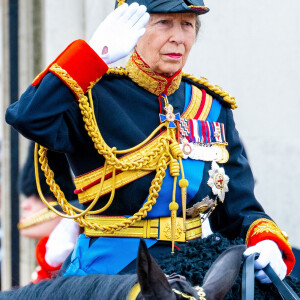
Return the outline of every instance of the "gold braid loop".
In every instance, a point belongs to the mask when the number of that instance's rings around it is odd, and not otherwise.
[[[47,182],[50,187],[63,211],[69,216],[66,217],[73,218],[81,226],[100,231],[112,233],[116,230],[121,230],[122,228],[126,228],[146,217],[148,213],[156,203],[167,167],[170,162],[170,158],[171,156],[169,148],[170,141],[172,141],[172,134],[168,131],[167,137],[161,136],[159,139],[156,147],[144,155],[143,158],[135,162],[124,162],[119,160],[116,156],[118,152],[115,148],[111,148],[105,143],[97,125],[94,113],[91,93],[89,90],[89,93],[91,104],[88,102],[88,98],[84,95],[78,100],[85,127],[89,135],[92,139],[95,147],[99,154],[103,155],[107,164],[111,164],[115,168],[123,171],[147,168],[152,161],[157,157],[159,159],[153,170],[156,168],[156,174],[149,189],[149,195],[148,199],[140,210],[126,220],[118,224],[114,224],[105,226],[99,225],[94,222],[85,220],[83,216],[90,211],[90,207],[84,211],[80,210],[80,214],[75,215],[74,208],[67,201],[63,193],[55,182],[53,173],[49,167],[46,155],[47,149],[41,146],[39,152],[41,165],[47,180]],[[153,135],[161,129],[164,125],[159,127],[154,131]],[[149,138],[148,138],[141,144],[145,144]],[[126,151],[119,151],[122,152],[128,152]]]
[[[124,152],[122,153],[130,152],[131,149],[124,151],[116,151],[116,148],[110,148],[105,142],[100,132],[95,119],[94,115],[93,110],[89,104],[86,96],[84,96],[79,100],[79,105],[83,118],[84,123],[89,136],[91,137],[95,147],[99,154],[103,156],[107,161],[108,164],[113,166],[117,169],[124,171],[133,170],[137,170],[145,168],[159,156],[162,154],[162,150],[161,146],[164,142],[166,138],[161,136],[158,140],[158,146],[154,149],[149,150],[140,160],[136,161],[125,162],[118,159],[116,156],[117,153]],[[90,100],[92,98],[90,91],[89,92]],[[159,127],[153,132],[156,133],[160,127]],[[145,141],[141,144],[145,144],[146,139]]]
[[[179,163],[176,159],[172,158],[174,159],[171,159],[169,167],[170,169],[170,173],[172,177],[178,177],[180,174],[180,167]]]
[[[157,197],[158,197],[162,182],[165,175],[165,171],[167,168],[168,163],[167,154],[163,154],[158,165],[157,171],[155,177],[152,181],[151,186],[149,190],[149,196],[147,201],[140,210],[131,217],[124,221],[120,223],[107,226],[98,225],[94,222],[86,221],[83,216],[78,217],[73,219],[80,224],[80,226],[102,231],[112,233],[116,230],[121,230],[122,228],[126,228],[132,225],[137,221],[139,221],[147,216],[147,213],[151,210],[153,205],[155,205]],[[46,155],[47,149],[41,146],[39,151],[41,167],[44,172],[47,182],[50,188],[62,209],[67,215],[71,217],[75,215],[74,208],[67,201],[63,193],[55,182],[54,177],[54,173],[50,168],[48,164],[47,156]],[[63,214],[62,217],[66,217]]]
[[[213,92],[217,94],[223,98],[223,100],[230,104],[232,109],[236,109],[238,107],[236,103],[235,98],[228,93],[222,90],[222,89],[220,86],[211,84],[205,77],[197,78],[192,75],[187,73],[183,73],[183,77],[185,77],[191,79],[195,82],[205,86]]]
[[[51,210],[61,217],[67,217],[72,218],[76,214],[74,210],[79,210],[69,204],[59,186],[55,183],[53,171],[50,169],[46,153],[47,153],[47,149],[41,146],[38,152],[39,156],[40,156],[39,161],[41,165],[41,168],[45,175],[46,181],[49,186],[51,191],[54,195],[57,200],[58,204],[62,207],[63,210],[68,216],[62,214],[52,207],[49,204],[43,195],[40,186],[39,177],[37,167],[37,156],[35,152],[35,171],[38,191],[40,196],[42,200],[48,207]],[[79,223],[80,227],[82,225],[79,219],[74,218],[75,221]],[[36,145],[36,151],[37,149],[37,143]]]
[[[109,165],[113,166],[114,173],[116,169],[123,171],[146,170],[156,171],[155,176],[151,183],[149,190],[149,195],[147,200],[137,213],[118,224],[113,224],[105,226],[97,224],[84,218],[85,215],[99,213],[105,211],[111,204],[114,196],[115,182],[115,176],[113,176],[111,199],[100,210],[91,211],[101,196],[104,179],[103,177],[96,197],[85,210],[81,210],[71,205],[66,199],[64,194],[55,182],[53,173],[48,164],[47,154],[47,149],[41,146],[39,152],[36,144],[35,159],[35,168],[37,185],[40,196],[43,202],[54,212],[60,216],[72,219],[79,223],[80,226],[109,233],[126,228],[146,217],[148,213],[156,203],[166,171],[168,164],[174,177],[174,190],[176,186],[176,179],[179,175],[179,168],[182,168],[176,159],[180,160],[183,156],[175,137],[175,133],[174,129],[167,129],[164,133],[157,137],[157,141],[155,146],[145,152],[139,160],[133,161],[128,161],[120,160],[117,155],[128,153],[137,150],[146,144],[164,128],[168,126],[164,122],[156,128],[144,141],[132,148],[124,150],[117,150],[115,147],[111,148],[105,142],[100,132],[95,116],[91,89],[88,89],[88,98],[83,92],[74,79],[58,66],[53,66],[55,73],[59,74],[72,89],[76,87],[76,93],[85,128],[88,134],[91,138],[98,153],[105,158],[104,170]],[[46,181],[62,209],[65,214],[61,213],[51,206],[43,196],[40,186],[38,171],[38,154],[42,169],[45,173]],[[107,74],[128,75],[128,71],[122,68],[117,69],[109,69]],[[104,171],[102,176],[106,175]]]
[[[173,157],[177,159],[182,158],[183,158],[183,153],[179,145],[176,141],[173,141],[170,145],[170,150]]]

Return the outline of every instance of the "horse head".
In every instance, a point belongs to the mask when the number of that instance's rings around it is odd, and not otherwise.
[[[137,268],[138,280],[140,287],[140,292],[135,300],[158,300],[163,299],[174,300],[185,299],[196,300],[200,299],[213,300],[223,299],[230,289],[235,281],[240,269],[242,255],[246,247],[243,245],[234,246],[223,252],[210,268],[205,277],[203,282],[202,287],[194,287],[189,284],[183,276],[171,274],[171,276],[167,277],[159,266],[151,256],[144,241],[141,239],[137,261]]]

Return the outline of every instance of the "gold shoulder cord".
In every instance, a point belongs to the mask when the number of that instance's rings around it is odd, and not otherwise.
[[[115,147],[111,148],[106,144],[99,130],[94,113],[92,93],[90,88],[88,91],[88,97],[82,93],[78,100],[85,127],[94,144],[95,149],[105,158],[104,171],[101,180],[99,190],[95,198],[85,210],[81,210],[71,205],[66,199],[64,194],[54,180],[54,174],[48,164],[47,154],[47,149],[41,145],[38,151],[38,145],[35,146],[35,169],[37,186],[39,194],[42,200],[48,207],[51,210],[60,216],[75,220],[80,226],[111,233],[117,230],[128,227],[145,217],[155,204],[159,194],[167,166],[170,165],[170,173],[174,177],[173,194],[172,201],[170,205],[172,225],[172,240],[175,241],[175,225],[178,205],[175,201],[176,183],[181,169],[182,178],[179,182],[182,192],[182,201],[186,204],[186,189],[188,182],[184,177],[184,173],[181,159],[183,155],[175,137],[175,128],[168,128],[168,122],[163,123],[156,128],[143,142],[132,148],[126,150],[118,151]],[[147,170],[156,171],[156,175],[152,181],[149,190],[149,197],[140,210],[132,216],[118,224],[113,224],[106,226],[99,225],[94,222],[85,220],[84,216],[87,214],[99,214],[109,208],[114,198],[116,170],[126,171],[143,170]],[[125,162],[118,159],[117,155],[131,152],[137,150],[153,138],[164,127],[166,128],[164,132],[157,140],[156,146],[146,152],[142,159],[135,161]],[[113,184],[110,198],[106,205],[99,210],[93,211],[92,210],[101,195],[106,169],[109,164],[113,167]],[[42,194],[38,173],[38,154],[41,168],[45,175],[47,183],[65,214],[58,211],[49,204]],[[110,69],[109,74],[127,75],[128,73],[123,69],[114,70]],[[73,84],[72,79],[69,78],[68,84]],[[152,163],[158,158],[157,166]]]
[[[212,84],[205,78],[204,77],[198,78],[195,77],[190,74],[186,73],[183,73],[182,76],[193,80],[195,82],[205,86],[210,90],[223,98],[223,100],[230,104],[231,105],[231,109],[235,109],[238,107],[236,103],[235,98],[221,88],[220,86]]]

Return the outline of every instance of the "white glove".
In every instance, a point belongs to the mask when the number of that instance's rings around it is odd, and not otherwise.
[[[53,267],[57,267],[61,265],[74,248],[77,239],[79,235],[79,226],[74,220],[70,219],[63,218],[54,229],[50,235],[48,240],[46,244],[46,250],[45,259],[48,264]]]
[[[271,283],[271,281],[262,269],[269,264],[280,278],[282,280],[286,277],[287,268],[282,258],[282,254],[278,246],[274,241],[270,240],[264,240],[251,247],[250,247],[244,252],[244,256],[247,257],[254,253],[258,253],[259,257],[255,260],[254,267],[258,270],[255,275],[258,280],[262,283]]]
[[[89,42],[89,44],[98,55],[108,64],[115,62],[122,58],[126,57],[130,53],[137,43],[139,39],[145,32],[145,27],[149,20],[150,16],[146,11],[147,8],[143,5],[138,5],[137,3],[133,3],[129,6],[125,3],[120,6],[106,17],[106,18],[99,26]]]

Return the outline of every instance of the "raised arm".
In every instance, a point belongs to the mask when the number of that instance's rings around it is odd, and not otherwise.
[[[86,134],[79,109],[77,100],[84,96],[88,89],[98,82],[108,69],[107,64],[118,60],[128,55],[145,31],[145,26],[149,19],[145,6],[140,6],[135,3],[129,6],[124,4],[111,13],[99,26],[89,44],[82,40],[78,40],[69,45],[33,82],[19,100],[8,108],[6,115],[6,121],[27,138],[33,140],[50,149],[66,152],[73,152],[75,148],[85,142],[83,138]]]

